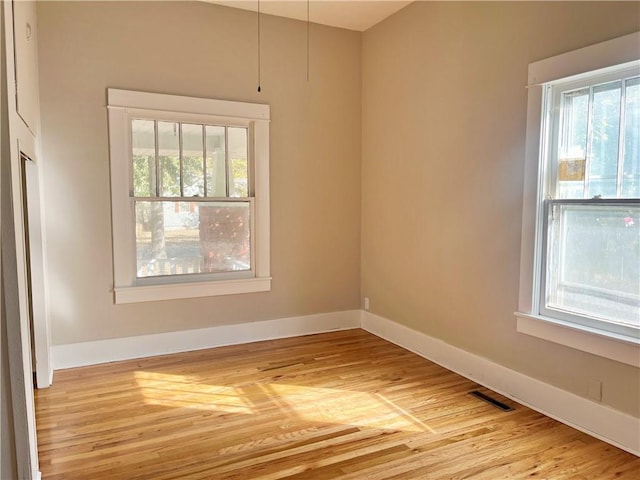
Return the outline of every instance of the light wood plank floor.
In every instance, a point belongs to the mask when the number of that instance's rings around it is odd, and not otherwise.
[[[44,480],[67,479],[339,479],[343,480],[456,479],[471,478],[495,480],[509,478],[582,479],[640,479],[640,459],[481,388],[516,409],[505,413],[467,393],[480,387],[472,382],[359,329],[101,365],[56,372],[53,387],[35,393],[40,465]]]

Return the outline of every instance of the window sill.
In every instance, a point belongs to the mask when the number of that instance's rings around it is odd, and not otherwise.
[[[640,368],[640,339],[613,334],[586,327],[581,326],[542,316],[519,312],[515,312],[517,319],[517,331],[532,336],[570,347],[623,363]]]
[[[271,291],[271,277],[262,277],[244,279],[187,283],[177,284],[117,287],[114,289],[115,295],[115,303],[120,304],[167,300],[238,294]]]

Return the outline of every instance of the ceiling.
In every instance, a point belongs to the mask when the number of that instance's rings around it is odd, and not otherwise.
[[[309,20],[313,23],[321,24],[358,31],[364,31],[412,2],[403,0],[309,0]],[[259,0],[261,13],[307,21],[307,0]],[[204,0],[211,3],[253,11],[257,11],[258,0]]]

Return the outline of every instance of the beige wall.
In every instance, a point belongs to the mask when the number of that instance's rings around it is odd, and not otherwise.
[[[306,25],[302,22],[266,16],[262,19],[262,94],[257,94],[256,14],[198,2],[81,2],[61,3],[39,2],[38,13],[44,192],[53,344],[62,344],[359,308],[360,278],[361,34],[312,24],[311,33],[311,78],[306,80]],[[271,252],[272,292],[266,293],[125,305],[112,304],[112,256],[108,143],[105,92],[107,87],[271,104]]]
[[[577,394],[586,396],[588,379],[603,380],[603,403],[636,416],[640,416],[640,376],[635,368],[517,333],[514,313],[518,305],[518,292],[528,63],[640,29],[640,10],[637,2],[618,3],[498,3],[416,2],[363,34],[362,295],[370,298],[371,311],[474,353]]]
[[[312,25],[311,82],[306,84],[305,25],[296,21],[264,16],[262,26],[262,95],[256,92],[255,14],[201,3],[134,2],[62,4],[43,2],[38,5],[39,42],[47,246],[49,265],[53,343],[61,344],[358,308],[361,293],[371,299],[371,311],[584,397],[589,379],[603,380],[603,403],[640,417],[638,369],[516,333],[513,311],[517,309],[526,103],[527,63],[640,29],[638,3],[497,3],[417,2],[363,34]],[[115,306],[112,302],[111,228],[105,89],[109,87],[267,103],[271,104],[271,190],[273,291],[269,293]]]

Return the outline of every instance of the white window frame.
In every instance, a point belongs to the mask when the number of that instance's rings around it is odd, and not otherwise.
[[[269,158],[269,135],[270,109],[267,105],[113,89],[107,89],[111,175],[111,194],[115,304],[271,291],[270,262]],[[140,117],[160,120],[167,119],[183,122],[222,124],[248,127],[254,192],[252,199],[252,270],[242,275],[203,275],[200,280],[195,276],[167,276],[157,279],[147,278],[141,279],[136,276],[135,219],[134,202],[131,193],[131,120]]]
[[[634,336],[614,333],[543,314],[541,310],[542,281],[541,258],[543,254],[544,188],[546,162],[541,161],[541,155],[548,150],[543,133],[549,119],[544,117],[543,101],[544,85],[571,77],[578,79],[584,74],[640,60],[640,31],[628,35],[553,57],[530,64],[528,74],[528,96],[522,229],[519,302],[517,316],[517,331],[634,366],[640,367],[640,340]]]

